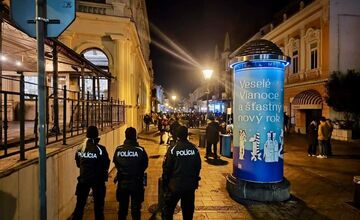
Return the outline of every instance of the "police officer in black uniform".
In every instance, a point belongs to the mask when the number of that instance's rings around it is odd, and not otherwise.
[[[145,171],[148,166],[148,157],[145,149],[138,144],[136,134],[136,129],[132,127],[126,128],[125,135],[126,139],[123,145],[118,147],[115,152],[113,160],[117,170],[117,174],[116,179],[118,183],[116,194],[117,199],[119,203],[119,207],[118,220],[125,220],[128,212],[129,200],[131,196],[131,211],[132,219],[136,220],[141,219],[141,204],[144,200],[144,177]]]
[[[77,201],[75,209],[72,215],[72,219],[77,220],[81,220],[83,216],[83,211],[86,204],[87,199],[90,189],[92,189],[94,200],[94,204],[95,220],[103,220],[104,218],[103,209],[104,211],[104,202],[106,191],[105,183],[108,179],[108,172],[110,161],[108,154],[105,147],[98,144],[101,138],[98,138],[99,133],[96,126],[89,126],[87,129],[87,140],[81,145],[75,156],[76,164],[80,169],[80,175],[78,178],[78,183],[76,189]]]
[[[199,177],[201,166],[201,161],[199,152],[195,145],[191,143],[187,140],[188,130],[185,126],[180,126],[177,133],[178,142],[174,146],[169,148],[166,155],[163,165],[163,175],[162,173],[164,196],[164,206],[162,212],[162,218],[166,220],[173,219],[174,210],[178,201],[181,200],[181,205],[183,217],[184,220],[191,220],[193,217],[194,209],[195,191],[198,187]]]

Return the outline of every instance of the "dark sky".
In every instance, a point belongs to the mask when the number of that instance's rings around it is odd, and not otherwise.
[[[222,52],[224,45],[225,32],[229,32],[231,45],[231,50],[235,49],[250,38],[254,34],[263,26],[269,23],[274,19],[274,15],[283,9],[291,0],[146,0],[149,22],[153,24],[158,28],[202,65],[208,64],[214,57],[215,47],[216,43]],[[155,83],[164,87],[166,92],[171,94],[175,93],[179,96],[185,97],[202,83],[203,77],[200,69],[197,69],[191,65],[161,50],[155,45],[151,43],[151,60],[152,58],[155,77]],[[158,42],[167,47],[171,48],[160,36],[151,30],[151,36],[152,40]]]

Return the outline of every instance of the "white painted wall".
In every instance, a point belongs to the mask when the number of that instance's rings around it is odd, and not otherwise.
[[[330,29],[330,54],[329,52],[330,60],[330,72],[335,71],[347,71],[347,69],[360,69],[360,0],[329,0],[330,5],[329,7]]]
[[[21,168],[7,176],[0,178],[0,220],[39,220],[39,198],[38,194],[39,182],[39,173],[37,160],[35,160],[27,166]],[[76,166],[75,159],[75,154],[79,144],[78,144],[47,158],[47,219],[56,220],[60,220],[67,219],[73,211],[76,201],[75,192],[79,170]],[[106,146],[111,161],[117,146],[121,144],[124,139],[124,135],[125,125],[106,133],[100,136],[101,139],[100,144]],[[114,167],[112,162],[110,169]]]

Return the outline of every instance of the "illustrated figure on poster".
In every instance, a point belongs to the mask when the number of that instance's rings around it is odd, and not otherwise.
[[[275,139],[276,133],[275,133],[271,131],[267,133],[267,140],[264,145],[264,158],[265,162],[277,162],[279,154],[278,155],[279,149],[278,143]]]
[[[281,130],[279,142],[280,147],[278,153],[278,158],[284,159],[283,158],[283,154],[282,152],[284,148],[284,131],[282,128]]]
[[[239,158],[240,160],[244,160],[245,148],[246,137],[246,133],[245,130],[240,130],[239,134],[240,132],[239,148]]]
[[[263,160],[261,159],[260,144],[260,133],[256,133],[254,136],[249,139],[250,143],[251,141],[253,145],[253,149],[251,153],[252,157],[251,156],[251,161]]]

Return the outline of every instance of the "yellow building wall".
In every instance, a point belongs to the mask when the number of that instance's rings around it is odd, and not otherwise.
[[[126,109],[125,111],[126,125],[134,127],[140,132],[142,129],[142,119],[143,115],[150,112],[150,91],[152,81],[146,59],[142,53],[138,35],[135,24],[128,18],[101,15],[85,13],[77,13],[77,17],[73,24],[58,38],[69,47],[80,53],[89,48],[97,48],[103,51],[107,56],[109,60],[109,70],[114,78],[111,80],[110,91],[110,96],[125,101]],[[142,94],[146,94],[142,96],[144,102],[138,102],[138,97]]]

